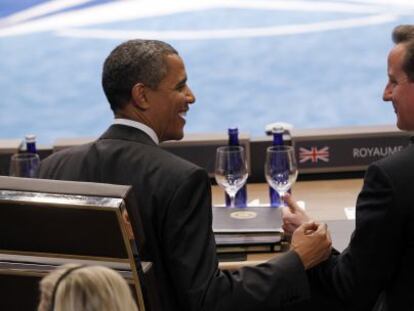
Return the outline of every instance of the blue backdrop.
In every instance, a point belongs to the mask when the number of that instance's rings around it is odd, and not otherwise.
[[[253,136],[263,135],[266,123],[278,121],[288,122],[299,128],[344,126],[395,123],[395,117],[391,104],[382,102],[382,93],[386,80],[386,57],[391,45],[391,30],[398,24],[412,22],[414,6],[407,1],[394,1],[392,5],[385,1],[293,1],[259,0],[223,1],[145,1],[99,1],[73,0],[69,7],[64,1],[0,1],[0,138],[22,138],[27,132],[36,134],[40,142],[51,144],[57,137],[96,136],[106,128],[113,117],[100,86],[101,67],[106,56],[117,44],[130,38],[147,37],[165,40],[177,48],[185,61],[190,85],[197,98],[196,104],[191,106],[187,118],[186,132],[224,132],[228,126],[238,126],[242,132],[248,132]]]

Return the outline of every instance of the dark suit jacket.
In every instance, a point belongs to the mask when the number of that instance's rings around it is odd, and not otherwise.
[[[274,259],[256,268],[245,268],[233,273],[219,270],[212,227],[211,196],[209,177],[205,171],[195,165],[159,148],[146,134],[134,128],[122,125],[112,125],[96,142],[65,150],[54,154],[42,162],[40,174],[42,178],[100,182],[133,185],[145,233],[146,243],[141,255],[142,259],[154,262],[155,273],[162,297],[162,303],[165,310],[277,310],[281,307],[309,297],[309,290],[305,271],[299,258],[295,252],[289,252],[278,259]]]
[[[348,310],[388,310],[395,311],[414,310],[414,156],[414,144],[403,150],[371,165],[366,172],[363,188],[358,197],[356,208],[356,228],[352,236],[349,246],[339,255],[335,255],[327,262],[309,273],[313,294],[313,303],[317,306],[316,310],[321,310],[320,306],[329,299],[336,300],[336,306],[343,304]],[[309,303],[302,310],[308,310]]]

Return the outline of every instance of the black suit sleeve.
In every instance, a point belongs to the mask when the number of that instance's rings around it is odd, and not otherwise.
[[[175,285],[176,295],[180,300],[181,307],[186,310],[280,310],[279,307],[308,298],[309,292],[307,280],[303,265],[295,252],[290,252],[257,267],[245,268],[235,272],[219,271],[212,228],[211,193],[209,180],[207,174],[202,170],[196,169],[184,182],[180,184],[170,202],[162,239],[163,243],[164,255],[170,278]]]
[[[351,238],[349,246],[339,255],[333,255],[330,260],[309,272],[311,285],[318,293],[312,300],[320,299],[325,300],[335,298],[337,305],[346,304],[353,310],[371,310],[379,296],[381,290],[385,288],[397,268],[397,259],[401,254],[400,244],[404,237],[402,220],[397,209],[399,199],[390,178],[381,167],[374,164],[369,167],[366,174],[363,188],[358,197],[356,208],[356,228]],[[319,297],[320,292],[325,293]]]

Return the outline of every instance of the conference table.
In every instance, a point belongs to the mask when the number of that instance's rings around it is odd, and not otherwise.
[[[318,221],[325,222],[335,230],[332,235],[333,241],[333,246],[337,247],[341,250],[348,242],[354,223],[352,220],[345,222],[350,216],[346,214],[346,210],[352,212],[355,206],[357,196],[361,189],[363,184],[363,179],[338,179],[334,180],[297,181],[292,188],[292,194],[296,201],[304,201],[305,209],[309,216]],[[280,256],[280,253],[268,253],[248,254],[246,261],[228,262],[220,262],[220,268],[231,270],[246,266],[256,265],[269,259],[276,256]],[[262,203],[269,203],[268,186],[264,183],[258,184],[248,184],[248,201],[254,200],[258,200]],[[217,186],[212,186],[213,204],[224,204],[224,193],[222,189]]]

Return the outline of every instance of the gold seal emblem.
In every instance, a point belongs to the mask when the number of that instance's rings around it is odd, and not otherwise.
[[[256,217],[257,215],[257,213],[256,212],[248,211],[238,211],[230,214],[231,217],[237,219],[251,219]]]

